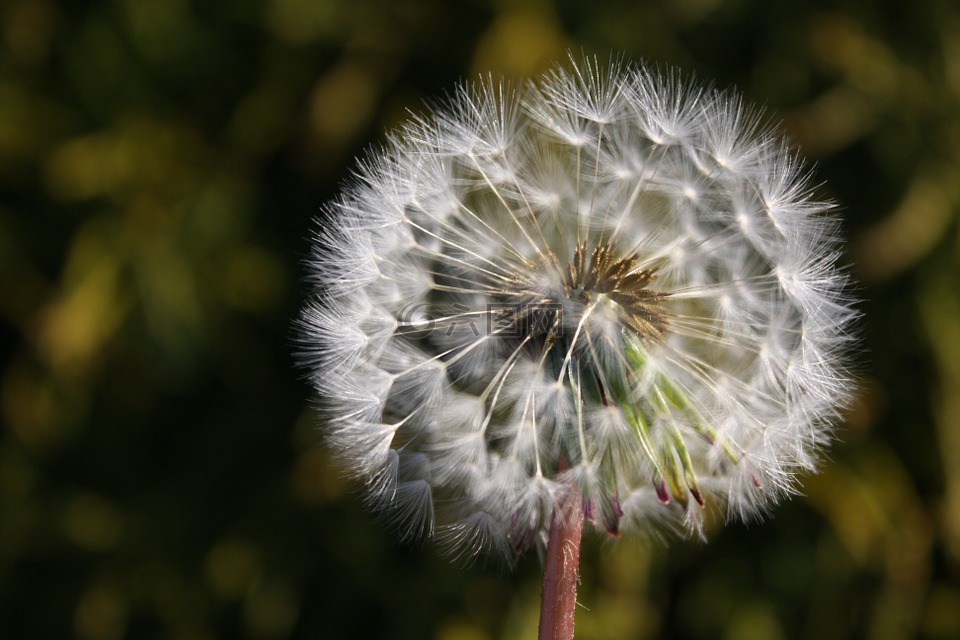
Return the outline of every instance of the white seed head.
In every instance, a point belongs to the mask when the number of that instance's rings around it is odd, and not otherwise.
[[[852,385],[843,364],[855,315],[837,259],[837,223],[830,204],[813,199],[802,164],[737,96],[684,82],[677,73],[589,61],[560,68],[518,88],[488,80],[460,87],[444,107],[405,126],[361,165],[354,180],[321,217],[308,264],[312,297],[299,317],[299,357],[323,403],[327,441],[349,474],[364,481],[368,502],[410,537],[433,536],[455,556],[472,557],[483,550],[509,556],[543,539],[569,482],[581,490],[587,522],[611,534],[683,525],[697,532],[704,506],[718,505],[735,517],[752,518],[794,488],[794,475],[813,467]]]

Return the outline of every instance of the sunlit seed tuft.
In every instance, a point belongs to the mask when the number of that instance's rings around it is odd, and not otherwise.
[[[688,84],[677,72],[587,61],[554,70],[519,88],[484,80],[459,87],[446,106],[409,123],[360,165],[355,179],[325,211],[308,264],[313,293],[299,319],[299,357],[322,401],[327,441],[349,474],[365,482],[367,503],[409,538],[433,537],[456,558],[471,558],[485,551],[508,558],[541,541],[571,482],[581,491],[586,522],[611,536],[679,527],[698,532],[704,509],[724,507],[730,516],[752,518],[795,489],[794,476],[813,468],[852,386],[843,364],[854,317],[845,276],[837,267],[837,223],[830,204],[813,199],[802,164],[737,96]]]

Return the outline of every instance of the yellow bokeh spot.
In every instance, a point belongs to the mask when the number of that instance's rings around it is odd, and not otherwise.
[[[490,636],[483,630],[465,621],[455,620],[445,622],[441,625],[437,633],[436,640],[489,640]]]
[[[113,191],[126,180],[137,163],[133,149],[121,140],[105,135],[92,135],[71,140],[59,147],[49,158],[46,169],[46,179],[49,192],[55,197],[68,201],[85,199],[106,194]]]
[[[338,145],[354,136],[358,131],[371,117],[377,97],[378,89],[376,80],[369,71],[359,65],[347,62],[335,68],[320,80],[313,93],[310,108],[310,123],[312,130],[321,142]]]
[[[344,483],[338,476],[336,470],[330,465],[326,455],[322,449],[314,447],[301,454],[297,461],[293,471],[292,478],[293,488],[298,498],[307,504],[318,504],[338,500],[344,493],[346,488]]]
[[[901,68],[895,56],[887,44],[875,38],[870,37],[856,21],[848,17],[839,15],[830,15],[822,18],[815,24],[811,32],[812,48],[815,54],[825,66],[838,70],[846,75],[850,84],[873,97],[893,98],[901,83]]]
[[[272,0],[268,5],[266,11],[266,22],[273,33],[283,40],[293,43],[304,43],[339,32],[343,32],[343,14],[348,11],[347,3],[330,0],[319,2],[315,0]]]
[[[65,513],[63,525],[66,536],[80,547],[93,551],[106,551],[115,546],[122,532],[122,521],[119,512],[105,500],[93,494],[81,494],[72,500]]]
[[[278,583],[269,583],[252,590],[248,595],[244,603],[243,615],[245,626],[250,636],[254,638],[286,638],[296,623],[300,606],[299,599],[294,590],[286,585]]]
[[[497,18],[478,43],[473,63],[474,73],[485,73],[491,71],[514,77],[527,77],[550,66],[554,62],[562,59],[567,48],[567,39],[550,9],[519,8],[509,10]]]
[[[259,578],[261,569],[261,563],[256,550],[253,546],[242,541],[228,539],[220,542],[211,550],[207,557],[205,565],[205,574],[208,582],[215,593],[222,598],[229,600],[235,600],[243,597]]]
[[[923,171],[915,178],[903,200],[892,213],[861,235],[855,246],[855,260],[860,275],[872,280],[883,280],[892,277],[910,267],[928,253],[945,232],[953,218],[953,204],[948,194],[956,178],[949,168]]]
[[[81,640],[118,640],[123,637],[126,629],[127,605],[121,593],[115,588],[103,586],[94,586],[86,591],[81,597],[74,612],[74,629],[77,637]]]
[[[54,444],[63,439],[65,432],[65,423],[69,421],[69,406],[63,399],[51,380],[41,377],[24,365],[19,364],[10,367],[5,373],[2,382],[2,401],[3,415],[12,432],[22,442],[32,449],[41,449]]]
[[[225,262],[223,274],[224,281],[223,294],[229,303],[244,310],[256,312],[264,312],[274,308],[281,298],[288,280],[279,260],[272,254],[260,248],[251,246],[239,249],[229,255]]]
[[[47,58],[61,18],[57,5],[50,0],[14,0],[2,8],[2,25],[4,38],[11,53],[20,61],[29,65],[37,65]]]
[[[64,376],[83,375],[96,363],[104,346],[117,330],[126,313],[126,301],[121,291],[119,256],[114,252],[107,232],[102,225],[91,224],[79,232],[72,246],[60,294],[43,315],[38,341],[40,349],[54,370]]]
[[[777,640],[786,636],[773,608],[768,605],[755,604],[743,608],[734,615],[732,620],[726,630],[724,637],[730,640]]]

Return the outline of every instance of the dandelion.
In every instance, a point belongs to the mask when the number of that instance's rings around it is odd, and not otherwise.
[[[370,507],[385,514],[404,538],[432,537],[455,557],[471,558],[485,551],[509,560],[533,545],[546,546],[548,578],[562,547],[577,549],[583,524],[610,536],[678,530],[697,534],[708,508],[745,520],[756,516],[793,489],[796,474],[813,469],[851,385],[842,363],[853,317],[845,276],[837,267],[837,220],[830,204],[812,198],[808,175],[784,142],[732,93],[697,87],[678,75],[614,62],[606,68],[590,61],[556,69],[519,88],[488,79],[459,87],[444,106],[403,126],[380,151],[368,155],[341,196],[326,208],[308,262],[313,295],[299,317],[300,357],[323,404],[326,440],[349,474],[362,480]]]

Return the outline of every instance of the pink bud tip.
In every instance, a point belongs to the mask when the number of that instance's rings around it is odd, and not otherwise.
[[[659,482],[654,482],[654,484],[659,502],[665,505],[670,502],[670,497],[665,484],[665,482],[662,478]]]
[[[611,508],[614,515],[618,520],[623,517],[624,513],[616,496],[611,496],[610,500],[611,504]]]
[[[696,487],[690,487],[690,491],[693,496],[698,504],[702,507],[706,504],[698,488]]]

